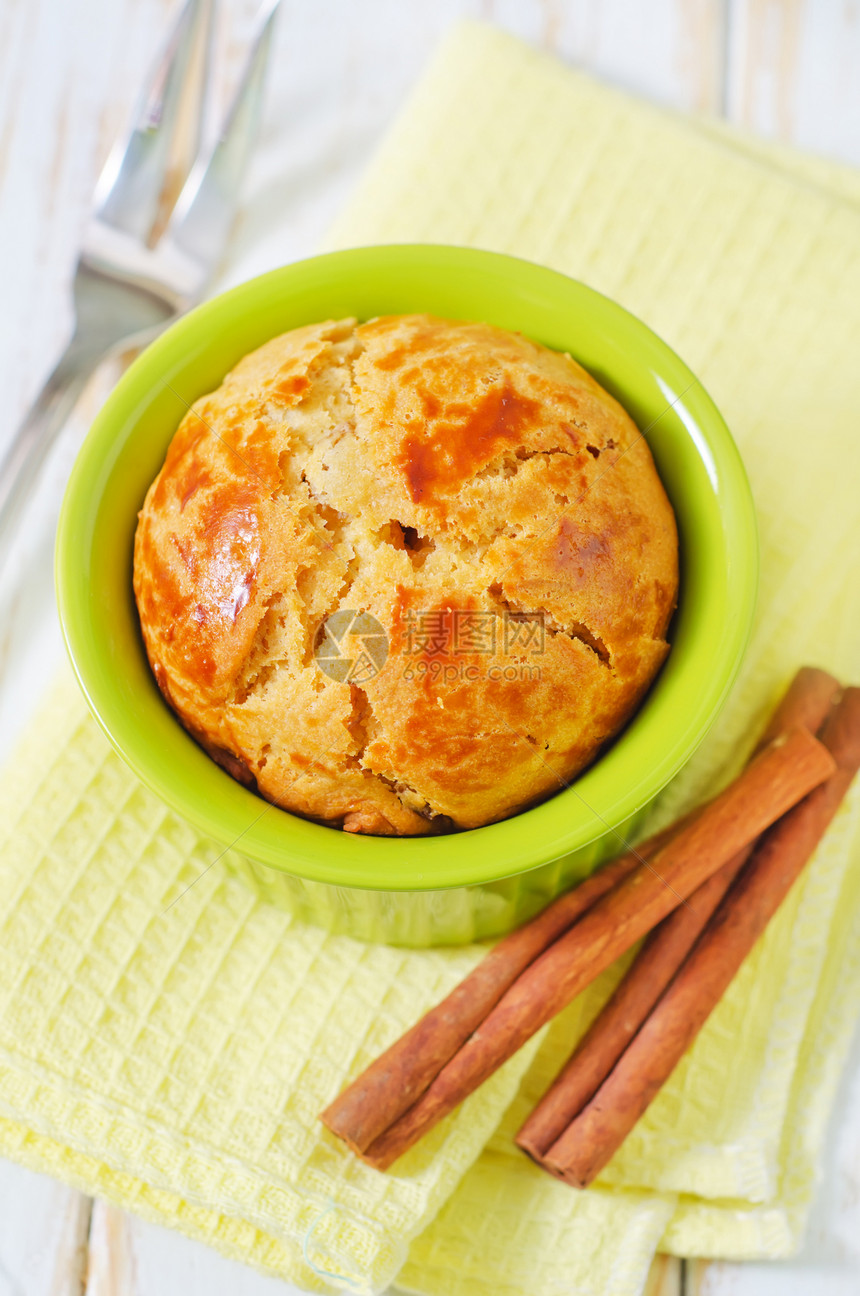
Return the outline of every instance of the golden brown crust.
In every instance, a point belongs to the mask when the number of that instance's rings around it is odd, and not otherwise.
[[[200,400],[182,422],[142,509],[135,544],[135,589],[147,651],[163,694],[197,738],[268,798],[291,810],[357,832],[413,835],[449,822],[470,828],[514,813],[564,786],[630,717],[668,651],[664,637],[678,591],[675,520],[643,438],[622,408],[570,358],[486,325],[409,316],[313,325],[278,337],[241,361],[218,391]],[[338,608],[370,613],[388,636],[388,657],[378,673],[332,679],[314,658],[320,625]],[[363,639],[343,640],[357,654]]]

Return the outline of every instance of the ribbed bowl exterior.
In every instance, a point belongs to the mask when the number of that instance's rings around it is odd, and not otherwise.
[[[229,872],[253,888],[262,899],[306,922],[361,940],[414,948],[461,945],[498,937],[527,921],[555,897],[590,874],[600,863],[621,853],[639,833],[649,807],[644,807],[637,814],[577,851],[529,871],[480,885],[434,890],[392,892],[330,885],[302,878],[258,863],[231,850],[223,859]]]

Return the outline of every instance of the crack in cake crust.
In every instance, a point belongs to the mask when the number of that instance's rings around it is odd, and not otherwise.
[[[562,625],[544,608],[527,609],[505,595],[501,584],[495,583],[488,586],[488,592],[495,602],[506,611],[519,617],[536,620],[541,619],[546,633],[577,640],[592,651],[605,667],[612,669],[610,652],[603,640],[583,623],[575,620],[566,625]]]

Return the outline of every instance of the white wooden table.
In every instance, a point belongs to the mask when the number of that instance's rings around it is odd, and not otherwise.
[[[283,0],[264,129],[224,279],[230,282],[309,253],[349,192],[443,31],[461,15],[490,19],[617,83],[679,109],[711,111],[762,133],[860,165],[860,6],[853,0],[419,0]],[[69,329],[68,283],[93,184],[176,5],[170,0],[0,0],[0,382],[3,410],[0,438],[9,437]],[[200,1245],[90,1200],[53,1181],[0,1161],[0,1296],[220,1296],[287,1296],[296,1289],[228,1261]],[[657,1261],[650,1280],[651,1296],[807,1296],[855,1296],[860,1290],[860,1042],[843,1081],[825,1158],[824,1179],[803,1253],[789,1265],[744,1265]],[[111,363],[92,382],[54,458],[15,555],[13,575],[0,588],[0,746],[6,750],[63,653],[54,613],[51,571],[52,524],[64,476],[84,429],[118,372]],[[236,0],[224,4],[218,86],[225,93],[255,4]]]

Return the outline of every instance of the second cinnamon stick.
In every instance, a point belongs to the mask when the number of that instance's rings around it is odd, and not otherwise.
[[[652,1101],[702,1027],[810,857],[832,819],[860,765],[860,688],[848,688],[823,729],[822,742],[832,751],[836,768],[831,777],[776,823],[758,845],[675,978],[598,1092],[547,1152],[544,1163],[553,1174],[576,1186],[585,1187],[594,1180]]]
[[[621,983],[578,1045],[572,1057],[520,1130],[515,1142],[539,1163],[604,1081],[683,962],[753,848],[751,842],[695,891],[687,905],[679,906],[650,933]],[[755,749],[756,753],[781,733],[799,724],[815,733],[826,718],[840,685],[833,675],[816,668],[804,667],[796,674]]]

